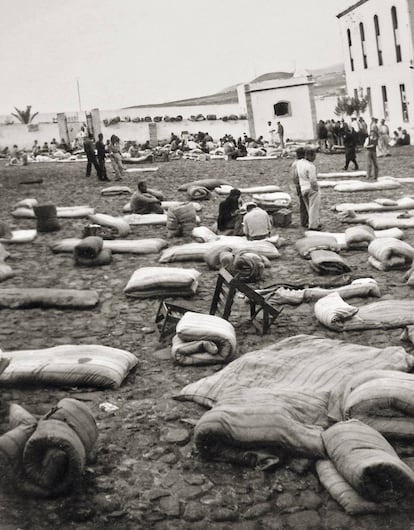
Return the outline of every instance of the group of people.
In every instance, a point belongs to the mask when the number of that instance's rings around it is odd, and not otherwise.
[[[352,116],[350,124],[346,123],[344,119],[338,120],[320,120],[317,125],[317,136],[319,147],[322,150],[332,151],[335,146],[345,147],[345,138],[350,128],[354,134],[356,143],[356,145],[362,146],[364,143],[369,133],[368,126],[363,117],[362,116],[358,118]]]
[[[124,173],[124,168],[122,162],[122,151],[120,139],[117,135],[113,134],[108,142],[105,144],[103,140],[103,133],[98,133],[98,139],[95,143],[92,134],[85,137],[83,141],[83,147],[87,158],[86,177],[91,177],[92,166],[95,168],[98,179],[107,181],[111,179],[108,178],[105,163],[107,153],[108,154],[115,176],[115,181],[121,181]]]

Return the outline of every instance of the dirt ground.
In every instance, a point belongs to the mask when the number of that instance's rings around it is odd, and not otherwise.
[[[72,495],[52,500],[40,500],[20,497],[5,483],[0,493],[0,530],[81,529],[241,529],[245,530],[308,529],[385,529],[414,530],[414,512],[410,502],[402,504],[395,512],[384,515],[347,516],[319,483],[311,461],[300,459],[285,460],[274,470],[265,472],[224,463],[203,461],[197,453],[192,440],[192,424],[205,412],[199,405],[172,400],[184,385],[214,372],[218,367],[178,367],[159,353],[161,346],[153,323],[159,301],[126,299],[123,289],[134,270],[142,266],[156,263],[156,256],[115,255],[111,265],[92,269],[75,267],[70,255],[52,253],[49,246],[55,240],[67,237],[80,237],[86,220],[61,219],[61,232],[39,235],[32,244],[8,246],[11,256],[8,261],[17,274],[1,286],[29,287],[94,288],[100,293],[100,304],[96,309],[83,311],[41,310],[2,310],[0,324],[0,346],[4,351],[68,344],[101,344],[131,351],[138,357],[138,366],[118,390],[63,388],[3,388],[0,394],[0,432],[5,432],[8,406],[11,402],[18,403],[40,416],[65,395],[84,400],[95,414],[100,432],[97,461],[88,467],[83,481]],[[181,199],[185,196],[176,191],[180,184],[204,177],[222,178],[236,186],[277,183],[293,197],[293,224],[288,228],[274,229],[288,241],[279,260],[273,261],[259,287],[281,280],[309,280],[317,277],[295,251],[294,242],[304,233],[299,224],[297,199],[289,177],[290,159],[248,162],[226,161],[176,161],[159,164],[158,172],[145,174],[148,184],[163,191],[167,199]],[[8,168],[0,161],[0,218],[19,228],[34,228],[34,220],[13,220],[10,213],[15,202],[28,197],[62,206],[89,204],[98,212],[120,215],[127,200],[126,196],[101,197],[102,186],[95,176],[85,179],[85,163],[60,164],[52,163]],[[235,321],[240,355],[291,335],[306,333],[377,346],[400,345],[401,330],[336,333],[325,329],[316,321],[310,303],[296,307],[286,307],[269,334],[262,337],[239,316]],[[403,272],[378,272],[367,263],[367,252],[344,252],[343,255],[357,274],[373,276],[378,282],[385,297],[410,298],[413,292],[403,282]],[[323,189],[323,224],[328,231],[343,231],[347,226],[340,223],[330,208],[335,202],[362,201],[377,197],[396,198],[414,193],[414,185],[404,185],[399,189],[385,192],[350,194]],[[185,263],[202,271],[198,293],[191,299],[174,299],[178,303],[208,313],[217,273],[198,263]],[[380,175],[414,176],[412,147],[394,148],[391,158],[379,159]],[[317,155],[318,171],[342,170],[344,155]],[[215,219],[221,197],[202,202],[202,224],[211,225]],[[131,237],[166,237],[166,227],[133,227]],[[119,407],[115,412],[104,412],[98,406],[106,401]],[[124,184],[134,188],[138,174],[127,174]],[[43,184],[19,183],[27,177],[43,177]],[[414,245],[414,232],[406,230],[406,241]],[[361,169],[365,168],[364,153],[360,153]]]

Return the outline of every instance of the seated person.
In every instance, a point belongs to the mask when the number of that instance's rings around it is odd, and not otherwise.
[[[253,202],[251,202],[246,205],[246,213],[243,220],[243,230],[248,240],[259,240],[264,239],[270,236],[272,226],[270,218],[266,211],[259,207]]]
[[[132,195],[130,203],[132,212],[138,214],[142,214],[157,213],[161,214],[165,212],[161,206],[162,194],[156,190],[152,190],[148,189],[145,181],[139,181],[137,187],[137,191]]]
[[[40,147],[37,140],[34,140],[34,144],[33,144],[31,156],[34,158],[36,158],[37,155],[40,154]]]
[[[13,147],[9,154],[8,165],[21,165],[20,152],[17,145],[13,145]]]
[[[401,136],[398,140],[397,143],[397,145],[402,146],[410,145],[410,136],[407,131],[406,129],[402,130]]]
[[[67,143],[64,139],[61,139],[61,141],[58,145],[57,147],[61,150],[67,152],[65,151],[70,151],[69,145]]]
[[[40,148],[40,153],[43,154],[49,154],[49,147],[47,142],[44,142],[44,143],[41,149]]]
[[[240,205],[239,201],[241,194],[240,190],[233,188],[230,192],[227,198],[219,204],[219,212],[217,222],[217,231],[227,235],[242,235],[242,222],[240,210]]]
[[[129,154],[131,158],[136,158],[140,156],[139,152],[139,148],[137,144],[136,143],[132,143],[128,150],[128,154]]]

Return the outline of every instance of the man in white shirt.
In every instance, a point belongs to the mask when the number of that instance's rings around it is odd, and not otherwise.
[[[317,172],[314,163],[316,155],[315,151],[310,148],[305,148],[305,158],[297,161],[296,165],[296,169],[299,181],[300,189],[305,206],[308,212],[309,220],[308,228],[312,230],[320,230],[322,229],[320,221],[320,207],[321,201],[318,183],[317,180]]]
[[[248,240],[260,240],[269,237],[272,226],[270,218],[266,211],[256,206],[256,203],[251,202],[246,205],[247,212],[243,219],[243,230]]]

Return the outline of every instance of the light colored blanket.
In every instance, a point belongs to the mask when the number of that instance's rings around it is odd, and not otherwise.
[[[345,178],[352,178],[365,177],[367,173],[363,170],[359,170],[355,171],[333,172],[322,173],[318,173],[318,179],[320,178],[324,179]]]
[[[297,335],[270,345],[263,349],[247,353],[218,372],[184,387],[177,399],[193,401],[213,409],[201,417],[195,429],[195,441],[201,451],[210,456],[217,456],[224,447],[236,449],[266,447],[276,452],[281,449],[296,454],[303,454],[314,457],[325,455],[321,434],[328,427],[329,419],[341,420],[341,399],[346,384],[355,375],[368,370],[393,370],[408,371],[414,366],[414,358],[399,347],[377,348],[347,343],[341,341],[306,335]]]
[[[280,192],[253,194],[253,200],[261,207],[267,207],[265,206],[274,207],[289,207],[292,201],[291,196],[287,193],[278,191]]]
[[[317,250],[325,250],[336,251],[341,250],[336,240],[333,236],[321,234],[322,235],[314,235],[305,237],[300,239],[296,241],[295,246],[297,250],[302,257],[306,259],[310,259],[311,252]]]
[[[128,215],[124,215],[123,218],[129,225],[133,226],[156,225],[167,225],[167,214],[130,214]]]
[[[330,329],[338,331],[374,329],[389,329],[407,326],[414,323],[414,300],[407,299],[399,300],[383,300],[357,307],[348,305],[337,293],[333,293],[317,301],[314,307],[315,316],[319,322]]]
[[[241,192],[246,194],[263,193],[268,193],[281,192],[280,187],[276,185],[264,185],[262,186],[255,186],[242,188],[238,188]],[[229,193],[234,187],[230,185],[222,185],[213,189],[217,194],[222,195],[228,195]]]
[[[68,207],[57,207],[57,218],[82,218],[87,217],[94,214],[94,208],[87,206],[72,206]],[[36,217],[33,209],[25,207],[19,207],[12,212],[12,216],[16,218],[30,218],[35,219]]]
[[[369,260],[370,264],[379,270],[407,269],[411,267],[414,257],[414,248],[406,242],[393,238],[383,238],[379,239],[375,239],[368,245],[368,251],[370,255]]]
[[[144,298],[156,296],[190,296],[194,295],[198,287],[198,281],[201,273],[195,269],[190,269],[167,267],[142,267],[134,272],[128,282],[123,292],[128,296],[139,298]]]
[[[334,205],[331,209],[337,212],[352,211],[356,212],[367,211],[377,212],[386,211],[396,211],[401,210],[414,209],[414,199],[410,197],[403,197],[397,200],[387,199],[377,199],[371,202],[359,203],[342,203]]]
[[[0,386],[14,386],[18,387],[23,384],[30,384],[45,385],[49,384],[67,387],[80,386],[111,388],[118,388],[128,373],[137,364],[137,358],[130,352],[114,348],[97,345],[64,345],[36,350],[24,350],[7,352],[0,352],[0,360],[8,360],[9,364],[0,375]]]
[[[101,226],[110,228],[117,233],[118,237],[127,237],[130,232],[130,227],[129,223],[125,221],[122,217],[116,217],[104,214],[97,213],[89,216],[90,221]]]
[[[186,312],[177,324],[176,330],[176,334],[173,339],[171,353],[175,362],[182,365],[191,365],[222,364],[229,361],[236,351],[237,344],[235,330],[231,323],[217,316],[190,312]]]
[[[169,209],[167,208],[174,207],[181,205],[185,203],[185,201],[161,201],[161,206],[165,211]],[[200,203],[196,202],[191,202],[196,212],[201,211],[202,207]],[[130,213],[131,211],[131,206],[129,201],[128,203],[123,206],[123,212],[126,213]]]
[[[368,181],[352,180],[346,181],[330,180],[326,179],[318,183],[320,188],[333,187],[334,191],[343,192],[373,191],[380,190],[396,189],[401,186],[400,182],[396,179],[392,177],[379,177],[377,181]]]
[[[94,290],[59,289],[55,288],[4,288],[0,290],[0,308],[6,308],[19,309],[36,307],[49,308],[61,308],[82,309],[95,307],[99,301],[99,294]]]
[[[0,243],[11,243],[16,244],[32,242],[36,238],[37,234],[37,229],[29,229],[27,230],[11,230],[11,238],[0,238]]]
[[[131,194],[132,190],[127,186],[109,186],[109,187],[101,189],[101,195],[106,196],[110,196],[126,194]]]
[[[103,249],[108,249],[115,253],[147,254],[158,253],[168,245],[167,241],[161,238],[147,238],[149,239],[113,240],[103,240]],[[82,240],[78,238],[67,238],[54,243],[51,246],[51,250],[56,253],[72,253],[74,249]]]
[[[322,236],[330,236],[335,238],[338,244],[340,249],[348,248],[348,241],[351,245],[351,249],[357,242],[367,241],[367,232],[365,231],[361,234],[361,231],[352,231],[347,229],[344,233],[340,232],[338,233],[314,231],[310,230],[305,232],[305,237]],[[404,235],[403,231],[398,228],[391,228],[383,230],[374,230],[374,238],[391,237],[399,239],[403,239]],[[356,235],[359,234],[364,236],[362,239]],[[372,227],[367,226],[368,232]],[[350,227],[353,228],[360,228],[358,227]]]

